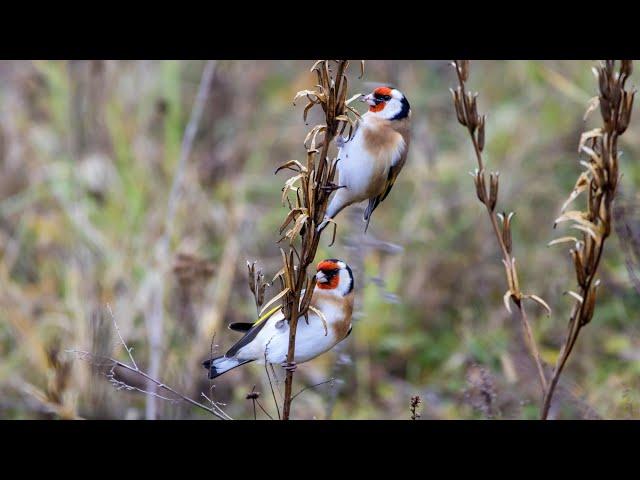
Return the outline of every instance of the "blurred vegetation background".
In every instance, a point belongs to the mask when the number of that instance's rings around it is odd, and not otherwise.
[[[213,349],[223,353],[240,335],[225,328],[230,322],[253,320],[256,309],[246,281],[246,261],[256,260],[269,280],[281,267],[278,228],[286,213],[280,191],[288,173],[273,173],[287,159],[304,159],[303,141],[309,128],[302,120],[303,104],[292,105],[295,93],[316,83],[309,70],[314,61],[219,61],[183,177],[167,253],[157,247],[166,230],[167,206],[183,139],[205,61],[1,61],[0,78],[0,418],[175,419],[212,417],[183,403],[159,402],[151,412],[143,394],[114,390],[97,366],[80,360],[66,350],[81,349],[125,360],[107,304],[141,368],[148,368],[151,345],[160,350],[160,379],[197,401],[205,391],[234,418],[253,418],[253,403],[245,398],[254,386],[266,411],[276,416],[265,368],[253,364],[232,371],[210,384],[200,363]],[[340,257],[352,266],[356,280],[356,316],[352,335],[334,350],[298,368],[293,391],[334,379],[302,393],[293,403],[294,419],[410,419],[410,397],[420,395],[422,419],[537,418],[540,395],[534,369],[521,341],[520,323],[504,309],[505,278],[497,247],[468,172],[476,167],[467,132],[457,124],[448,88],[456,83],[447,61],[368,61],[361,81],[356,61],[351,68],[351,93],[370,91],[372,82],[397,85],[409,99],[413,112],[413,140],[408,160],[390,196],[375,213],[369,232],[364,236],[361,205],[346,210],[340,217],[336,244],[329,249],[330,233],[321,243],[317,259]],[[562,293],[575,285],[567,246],[545,246],[564,232],[552,226],[580,171],[577,147],[581,131],[598,126],[598,114],[582,121],[589,99],[597,93],[590,61],[472,61],[469,86],[480,93],[479,110],[488,114],[485,156],[489,169],[501,171],[500,210],[515,211],[514,247],[524,291],[538,293],[553,307],[552,316],[530,306],[530,318],[545,361],[554,364],[565,331],[572,299]],[[637,315],[640,297],[631,283],[620,239],[615,234],[606,249],[595,318],[582,334],[562,379],[553,418],[640,418],[640,339]],[[622,141],[622,199],[631,226],[640,225],[634,210],[639,179],[640,123],[634,118]],[[150,342],[149,319],[161,306],[162,333]],[[282,391],[284,375],[278,366],[276,389]],[[314,125],[320,114],[312,111],[308,123]]]

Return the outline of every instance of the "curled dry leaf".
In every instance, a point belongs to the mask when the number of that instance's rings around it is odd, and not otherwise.
[[[580,295],[573,291],[567,291],[563,293],[570,295],[581,303],[583,303],[583,299]]]
[[[302,97],[306,97],[314,104],[321,102],[325,98],[324,94],[318,91],[310,90],[304,90],[297,92],[293,100],[293,105],[295,106],[297,100]],[[311,98],[311,96],[315,96],[315,99]]]
[[[309,217],[306,213],[303,213],[298,216],[293,227],[285,233],[285,238],[288,238],[292,242],[302,229],[305,223]]]
[[[275,280],[279,277],[281,277],[284,273],[284,268],[283,268],[279,270],[274,276],[271,283],[275,282]]]
[[[596,243],[599,243],[601,238],[595,231],[590,228],[583,225],[572,225],[571,228],[577,229],[582,231],[588,234],[593,238]]]
[[[322,132],[326,131],[326,125],[317,125],[308,133],[303,143],[308,150],[312,151],[316,149],[316,139],[318,134]],[[307,148],[307,143],[309,145]],[[310,140],[310,145],[309,143]]]
[[[588,154],[589,155],[592,162],[601,167],[605,166],[603,164],[602,157],[595,152],[592,148],[588,147],[585,145],[581,145],[580,147],[580,151],[581,151]]]
[[[599,98],[600,97],[597,96],[593,97],[589,100],[587,109],[583,117],[583,121],[586,121],[589,115],[599,107]]]
[[[534,294],[529,294],[524,297],[532,300],[539,304],[546,310],[547,314],[547,316],[550,316],[552,312],[551,309],[547,303],[540,297]]]
[[[265,311],[272,305],[286,295],[286,294],[291,290],[287,287],[270,300],[262,307],[260,311],[259,316],[262,316]]]
[[[564,213],[554,221],[554,228],[557,224],[569,221],[573,221],[586,227],[589,228],[597,229],[593,223],[588,220],[588,216],[586,213],[579,211],[575,210]]]
[[[576,244],[580,241],[575,237],[571,236],[566,236],[553,240],[546,245],[550,247],[554,245],[570,242]]]
[[[578,152],[580,152],[582,148],[586,144],[587,140],[599,137],[603,136],[602,135],[602,129],[600,128],[596,128],[589,131],[583,132],[580,137],[578,149]]]
[[[286,180],[285,184],[282,191],[283,191],[282,196],[282,205],[285,205],[285,200],[289,191],[293,191],[296,192],[298,188],[293,185],[304,176],[302,175],[304,174],[298,174]]]
[[[304,214],[306,213],[306,209],[301,207],[297,208],[294,208],[289,212],[279,230],[280,234],[284,231],[287,226],[295,219],[296,214]]]
[[[328,334],[328,330],[326,318],[323,312],[311,305],[310,304],[307,308],[317,314],[321,321],[322,321],[325,332],[325,336],[329,335]]]
[[[289,160],[289,161],[285,163],[276,169],[275,174],[284,169],[290,169],[299,173],[307,172],[307,168],[298,161],[296,160]],[[297,167],[297,170],[293,167]]]
[[[359,93],[354,95],[347,100],[345,101],[345,105],[347,106],[357,99],[361,98],[363,94],[361,93]]]
[[[504,295],[503,298],[504,304],[509,314],[512,314],[512,310],[511,309],[509,300],[512,295],[512,293],[509,289]]]
[[[590,178],[586,172],[583,172],[579,177],[575,185],[573,190],[568,199],[563,205],[560,212],[564,212],[570,203],[574,201],[577,197],[589,187]]]

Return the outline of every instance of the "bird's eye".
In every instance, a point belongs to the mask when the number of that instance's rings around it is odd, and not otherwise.
[[[324,269],[322,270],[325,275],[330,276],[332,276],[338,273],[339,269],[335,268],[337,269]]]

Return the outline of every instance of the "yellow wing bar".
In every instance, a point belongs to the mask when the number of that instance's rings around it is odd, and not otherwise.
[[[254,326],[258,325],[263,322],[270,318],[270,317],[282,308],[280,304],[267,312],[260,317],[254,324]]]

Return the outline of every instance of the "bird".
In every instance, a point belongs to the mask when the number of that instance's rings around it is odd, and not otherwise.
[[[352,270],[345,262],[338,259],[326,259],[318,263],[314,289],[307,320],[304,316],[299,317],[296,332],[294,361],[288,364],[287,359],[289,339],[289,325],[280,306],[269,311],[254,323],[235,322],[228,327],[233,330],[247,333],[223,355],[203,361],[202,365],[208,370],[210,379],[215,378],[235,368],[250,362],[280,364],[287,370],[294,371],[297,365],[313,359],[329,350],[351,334],[354,293],[354,280]],[[318,315],[317,311],[322,312],[322,317]]]
[[[373,212],[388,195],[405,163],[409,147],[410,137],[411,107],[406,97],[400,90],[387,86],[375,88],[371,93],[362,97],[361,101],[368,103],[370,110],[361,116],[349,138],[337,135],[336,142],[339,149],[337,157],[338,184],[335,186],[336,192],[328,205],[324,219],[316,228],[320,233],[332,219],[346,207],[354,203],[369,200],[364,216],[366,233]]]

